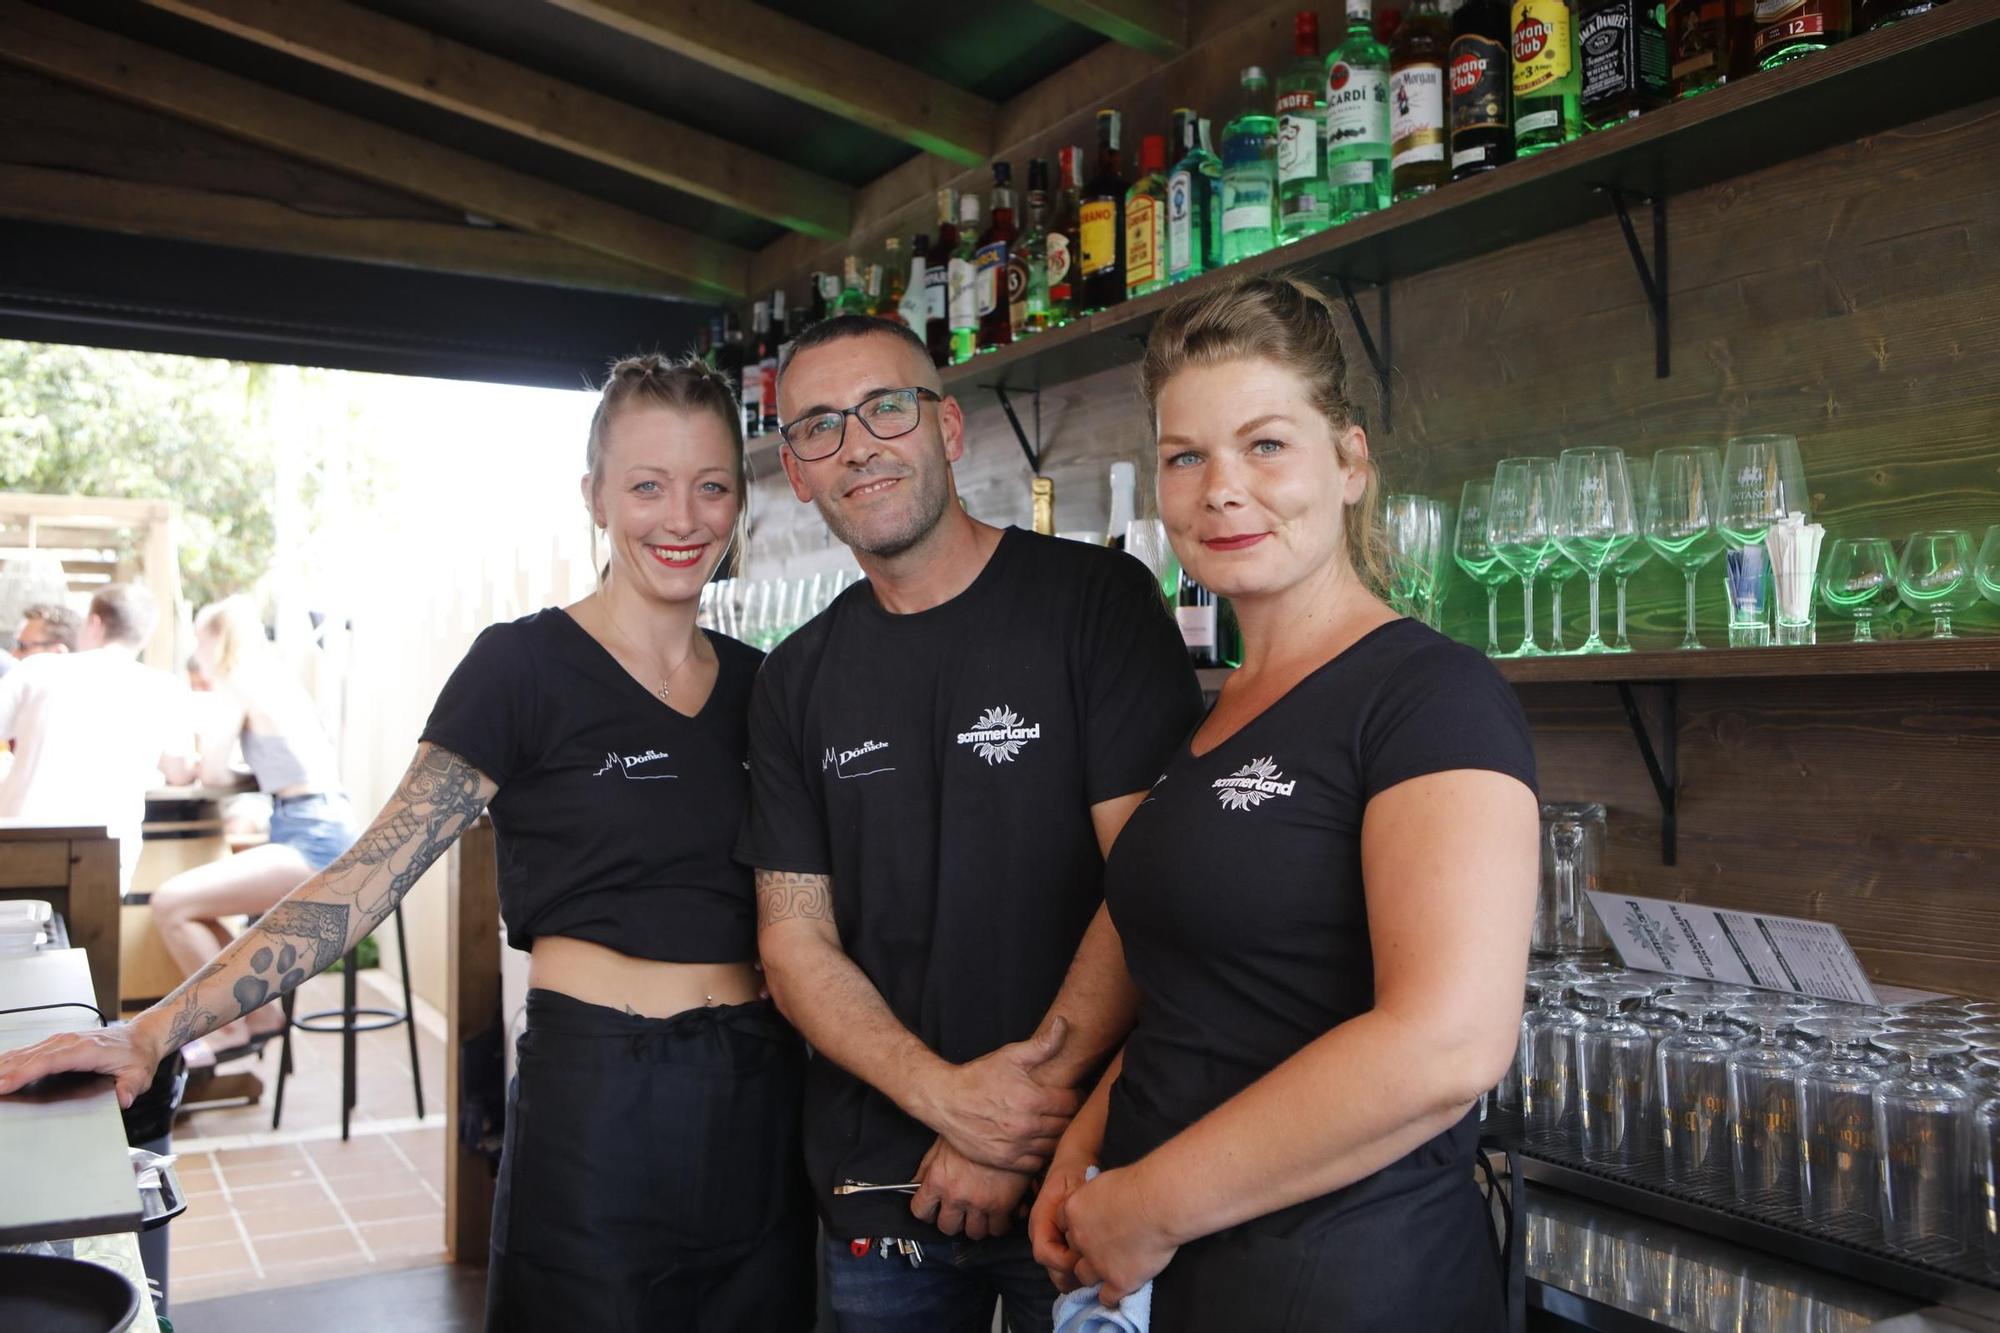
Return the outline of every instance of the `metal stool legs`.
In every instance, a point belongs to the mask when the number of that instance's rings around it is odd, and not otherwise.
[[[285,1083],[293,1071],[291,1044],[293,1030],[312,1033],[339,1033],[342,1041],[342,1088],[341,1139],[349,1139],[352,1113],[357,1103],[357,1034],[401,1025],[407,1028],[414,1097],[419,1120],[425,1114],[404,926],[399,905],[393,913],[398,948],[404,1008],[360,1007],[357,997],[358,971],[356,951],[351,950],[343,957],[342,1008],[301,1014],[294,1013],[295,994],[288,994],[281,1000],[287,1021],[282,1041],[277,1088],[273,1105],[272,1128],[277,1130],[282,1114]]]

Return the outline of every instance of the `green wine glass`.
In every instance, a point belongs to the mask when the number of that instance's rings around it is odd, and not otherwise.
[[[1452,507],[1435,499],[1427,501],[1430,508],[1429,540],[1426,547],[1427,569],[1427,589],[1424,608],[1424,620],[1431,628],[1442,630],[1443,605],[1454,562],[1451,552],[1454,531]]]
[[[1722,500],[1720,480],[1721,461],[1716,449],[1700,446],[1666,448],[1655,454],[1643,528],[1647,543],[1664,561],[1682,571],[1686,587],[1686,625],[1681,650],[1699,650],[1702,646],[1696,634],[1696,589],[1698,572],[1723,549],[1723,538],[1716,525]]]
[[[1975,564],[1975,581],[1981,595],[1990,602],[2000,605],[2000,523],[1987,527]]]
[[[1552,624],[1552,639],[1550,651],[1557,654],[1569,654],[1563,630],[1562,594],[1564,585],[1582,573],[1581,568],[1557,547],[1544,573],[1550,600]]]
[[[1929,530],[1913,533],[1903,551],[1897,574],[1898,590],[1905,604],[1915,611],[1933,616],[1933,639],[1954,639],[1950,616],[1973,606],[1979,596],[1975,586],[1974,558],[1970,534],[1962,530]]]
[[[1609,650],[1601,637],[1600,590],[1602,572],[1637,536],[1625,457],[1621,448],[1586,447],[1564,450],[1558,461],[1559,518],[1556,531],[1558,548],[1581,569],[1588,581],[1590,604],[1589,633],[1578,654],[1595,654]]]
[[[1854,619],[1853,643],[1875,642],[1872,624],[1875,616],[1893,605],[1896,599],[1897,561],[1892,544],[1882,537],[1840,538],[1830,544],[1820,577],[1819,593],[1822,604],[1832,612]]]
[[[1555,557],[1554,526],[1556,507],[1556,460],[1545,455],[1504,459],[1496,467],[1487,522],[1488,541],[1495,554],[1523,582],[1524,634],[1522,645],[1508,656],[1527,657],[1547,655],[1536,641],[1533,609],[1535,579]]]
[[[1651,460],[1637,460],[1627,457],[1628,494],[1632,497],[1636,538],[1616,556],[1611,565],[1615,585],[1616,607],[1615,635],[1605,651],[1624,653],[1633,650],[1627,634],[1627,583],[1634,573],[1654,558],[1653,547],[1638,535],[1643,523],[1652,472]]]
[[[1473,582],[1485,589],[1487,598],[1487,641],[1485,651],[1490,656],[1501,655],[1498,622],[1499,589],[1511,576],[1511,572],[1494,551],[1487,537],[1487,518],[1492,492],[1492,481],[1475,480],[1465,483],[1462,491],[1452,553],[1454,562]]]

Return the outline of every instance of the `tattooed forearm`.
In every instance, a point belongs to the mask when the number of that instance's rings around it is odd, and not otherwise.
[[[832,920],[831,879],[826,875],[758,870],[755,875],[759,928],[790,919]]]
[[[323,874],[329,895],[357,903],[367,932],[385,920],[421,876],[483,810],[495,787],[482,774],[452,752],[426,745],[406,773],[398,791],[360,840]]]

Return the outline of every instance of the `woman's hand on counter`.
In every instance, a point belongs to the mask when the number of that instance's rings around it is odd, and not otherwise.
[[[1180,1244],[1160,1226],[1161,1211],[1148,1193],[1143,1163],[1102,1173],[1076,1188],[1059,1208],[1058,1223],[1078,1257],[1073,1273],[1081,1285],[1100,1284],[1099,1303],[1112,1307],[1160,1273],[1172,1259]]]
[[[34,1045],[0,1055],[0,1095],[10,1094],[40,1079],[63,1072],[86,1072],[112,1076],[120,1106],[128,1108],[151,1084],[164,1051],[141,1024],[123,1023],[88,1031],[54,1035]]]

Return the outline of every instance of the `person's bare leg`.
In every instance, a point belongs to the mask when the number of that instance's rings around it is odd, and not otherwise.
[[[310,866],[294,848],[268,843],[174,876],[152,892],[151,903],[156,928],[167,951],[185,975],[191,975],[212,957],[231,936],[220,923],[220,917],[265,912],[312,874]],[[211,1050],[226,1050],[282,1027],[282,1015],[276,1007],[268,1005],[211,1033],[205,1042]]]

